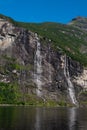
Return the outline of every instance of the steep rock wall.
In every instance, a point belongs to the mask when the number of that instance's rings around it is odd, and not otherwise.
[[[0,20],[0,82],[3,83],[1,82],[8,84],[17,84],[18,88],[20,92],[23,96],[22,100],[25,101],[30,100],[24,95],[34,95],[35,97],[43,99],[44,101],[49,100],[54,100],[58,102],[64,100],[62,101],[70,103],[69,102],[73,103],[72,99],[70,96],[70,91],[69,87],[70,87],[69,83],[72,83],[74,96],[75,96],[77,102],[77,99],[79,102],[79,93],[80,93],[87,88],[87,75],[86,77],[87,72],[86,68],[83,68],[80,64],[80,63],[73,60],[69,57],[64,54],[60,48],[59,47],[56,51],[52,46],[52,41],[37,35],[37,34],[24,29],[23,28],[15,27],[10,23],[1,19]],[[37,55],[37,48],[40,48],[39,49],[39,53],[40,59]],[[66,58],[67,63],[66,65],[65,59]],[[38,41],[39,43],[38,47],[37,46]],[[37,92],[38,93],[40,94],[38,96]],[[39,68],[35,67],[39,66]],[[38,84],[40,85],[38,88]]]

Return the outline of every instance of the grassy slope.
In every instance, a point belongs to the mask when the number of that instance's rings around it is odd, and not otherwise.
[[[32,32],[36,32],[40,35],[47,38],[52,40],[54,48],[57,49],[58,46],[64,50],[62,51],[64,51],[70,56],[74,59],[80,62],[86,66],[87,66],[87,53],[83,53],[81,52],[81,48],[84,47],[84,48],[87,47],[87,42],[85,40],[87,36],[87,33],[82,31],[83,30],[81,30],[69,25],[64,25],[56,23],[45,23],[39,24],[23,23],[16,23],[18,27],[19,26],[29,29],[28,30],[34,31]]]
[[[53,43],[53,46],[56,50],[59,47],[71,57],[76,60],[78,61],[85,66],[87,66],[87,52],[83,53],[84,51],[84,49],[82,53],[81,49],[82,51],[82,48],[87,48],[87,40],[86,42],[87,32],[85,31],[84,31],[81,29],[74,26],[72,25],[76,24],[78,25],[82,24],[81,25],[83,24],[79,22],[78,20],[77,24],[75,20],[73,23],[75,23],[71,25],[64,25],[62,24],[49,22],[36,24],[37,23],[29,23],[17,22],[12,19],[8,17],[6,17],[2,15],[0,15],[0,17],[8,20],[17,26],[22,27],[23,27],[34,32],[36,32],[40,35],[46,38],[51,39]],[[83,23],[84,26],[84,21]]]

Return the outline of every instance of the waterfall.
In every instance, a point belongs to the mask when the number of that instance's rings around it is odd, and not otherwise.
[[[36,36],[36,43],[37,43],[35,56],[34,59],[34,82],[36,83],[37,87],[36,92],[38,97],[39,96],[40,98],[41,94],[41,87],[42,83],[41,80],[42,66],[41,61],[42,63],[41,49],[41,45],[37,36],[38,35],[34,35]]]
[[[77,105],[78,103],[75,96],[75,92],[74,87],[70,79],[70,76],[68,68],[66,56],[65,57],[64,63],[65,61],[64,68],[64,74],[66,78],[68,86],[69,95],[71,100],[73,104]]]

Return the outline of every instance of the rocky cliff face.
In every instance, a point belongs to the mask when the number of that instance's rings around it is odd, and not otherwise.
[[[42,102],[54,101],[58,104],[62,102],[67,103],[71,103],[77,105],[81,100],[85,102],[86,100],[86,96],[82,96],[83,92],[87,89],[87,68],[85,68],[78,62],[73,60],[64,53],[61,48],[54,49],[52,45],[52,41],[48,39],[42,37],[23,28],[17,27],[16,27],[11,23],[3,19],[0,19],[0,87],[2,94],[1,92],[0,102],[2,103],[16,103],[20,102],[29,104],[32,101],[36,103],[39,101]],[[14,96],[14,97],[9,94],[13,92]],[[6,88],[2,89],[4,85],[5,87]],[[10,98],[11,100],[10,102],[9,100]],[[7,101],[8,98],[8,102]]]

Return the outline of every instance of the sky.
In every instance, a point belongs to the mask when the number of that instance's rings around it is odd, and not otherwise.
[[[0,0],[0,14],[3,14],[12,18],[16,20],[16,21],[29,22],[38,22],[36,23],[43,22],[52,22],[67,23],[71,21],[74,18],[78,16],[80,16],[87,17],[87,0]]]

